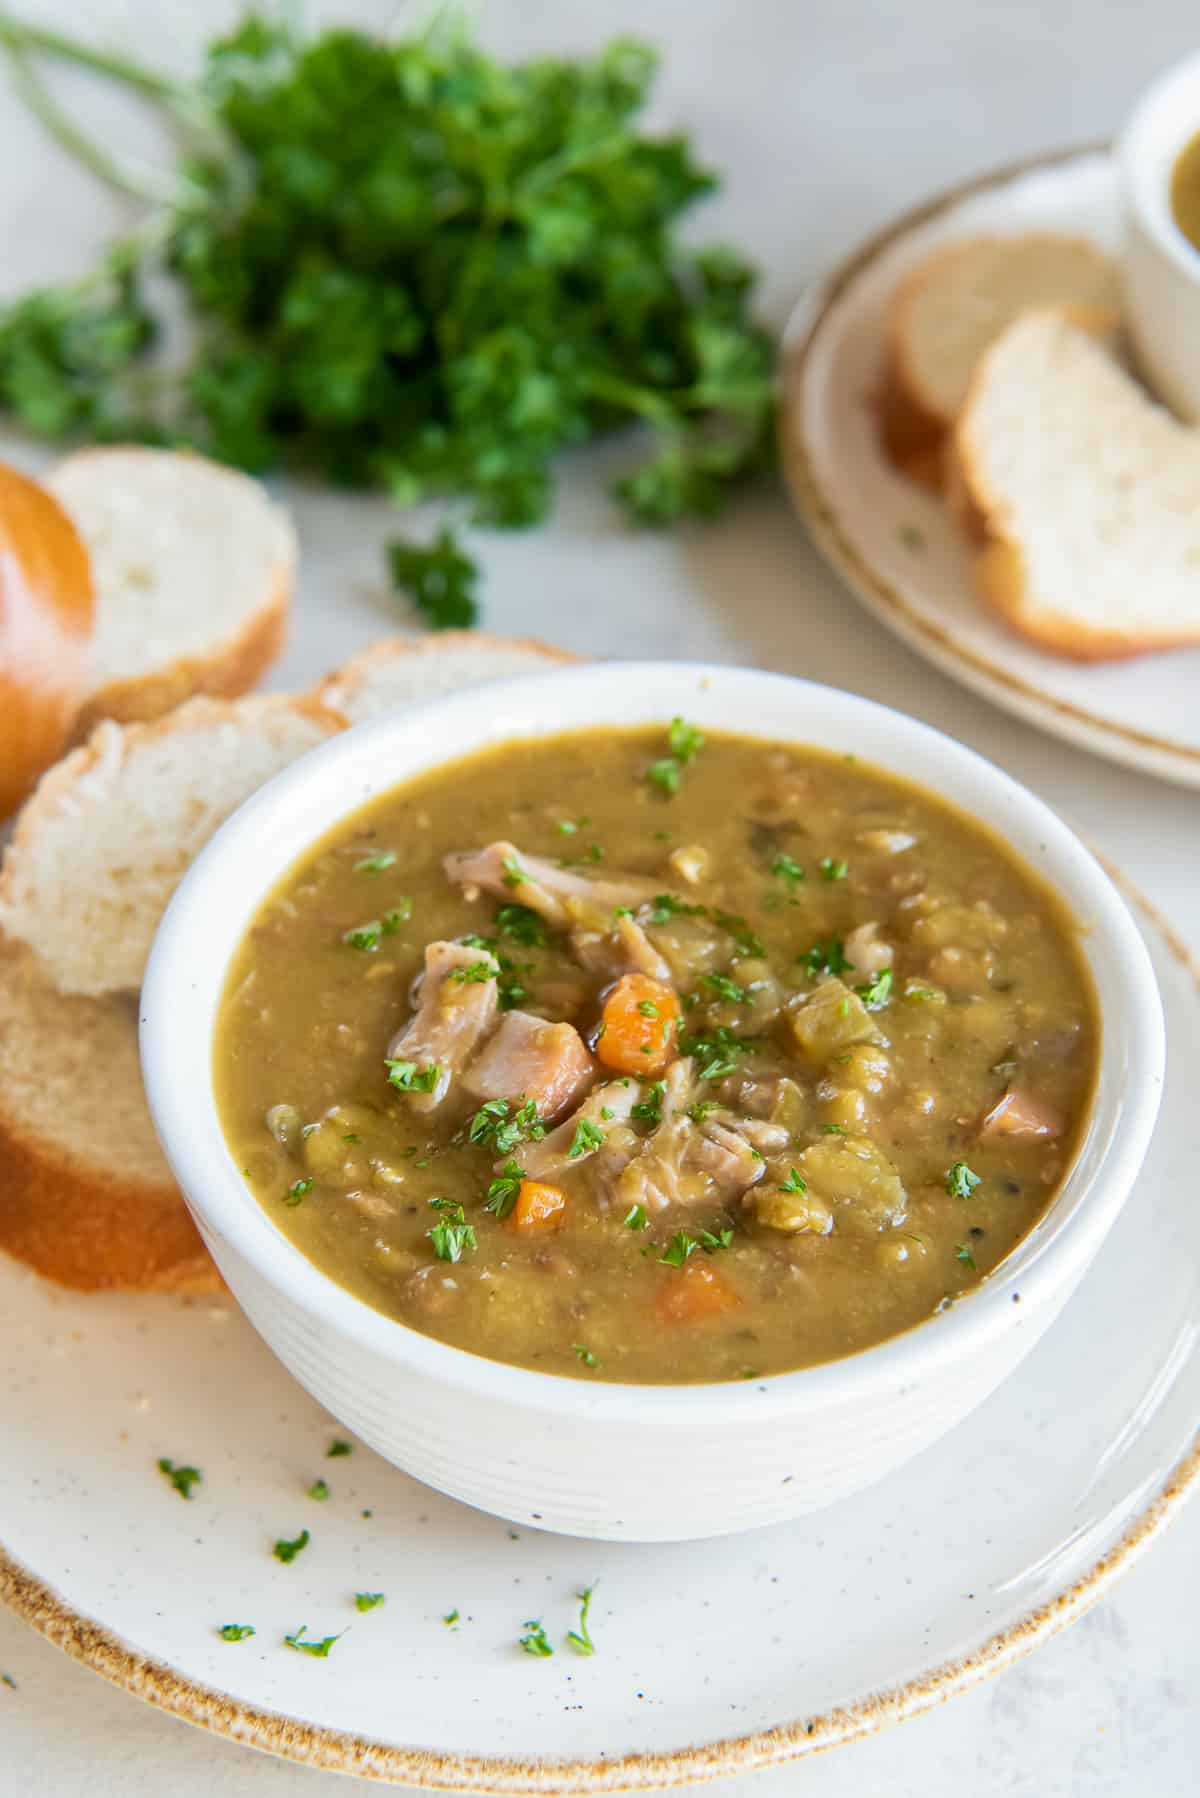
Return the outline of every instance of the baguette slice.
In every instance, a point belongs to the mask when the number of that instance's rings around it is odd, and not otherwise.
[[[508,639],[465,630],[423,637],[383,639],[328,675],[313,692],[318,702],[354,724],[394,711],[409,708],[460,689],[477,687],[489,682],[545,670],[549,666],[579,660],[574,654],[533,639]]]
[[[919,264],[901,282],[892,301],[889,338],[889,366],[882,407],[882,430],[886,450],[899,468],[928,485],[940,486],[939,463],[944,437],[961,411],[976,364],[988,345],[1022,312],[1049,305],[1076,311],[1082,323],[1105,324],[1121,309],[1119,275],[1113,262],[1089,240],[1050,233],[1035,233],[1016,237],[979,237],[941,248]]]
[[[228,702],[199,697],[154,724],[99,724],[88,741],[47,772],[20,816],[0,874],[0,930],[32,947],[59,991],[94,996],[138,991],[154,931],[181,876],[218,826],[242,801],[283,767],[341,727],[341,720],[312,701],[261,695]]]
[[[74,730],[79,742],[102,717],[124,721],[153,720],[196,693],[233,697],[250,689],[282,649],[296,558],[296,542],[290,520],[253,479],[193,454],[134,447],[83,450],[59,463],[43,482],[71,517],[89,552],[97,599],[89,681]]]
[[[1177,424],[1088,332],[1059,310],[1029,313],[1010,326],[983,356],[955,434],[955,461],[965,506],[983,533],[975,573],[980,594],[1018,633],[1049,649],[1080,660],[1114,659],[1200,641],[1200,431]]]
[[[129,998],[88,999],[58,994],[28,947],[0,940],[0,1248],[62,1285],[91,1290],[118,1287],[179,1292],[215,1290],[221,1284],[172,1178],[154,1132],[143,1095],[138,1058],[136,1008]]]

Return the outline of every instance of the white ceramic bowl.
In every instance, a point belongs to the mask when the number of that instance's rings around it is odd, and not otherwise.
[[[1168,71],[1144,94],[1119,140],[1117,150],[1128,215],[1124,259],[1129,319],[1141,365],[1163,399],[1185,420],[1200,423],[1200,254],[1176,225],[1169,206],[1172,169],[1182,149],[1200,130],[1200,51]]]
[[[1129,1192],[1149,1142],[1163,1080],[1164,1042],[1160,1002],[1149,959],[1126,907],[1091,855],[1046,806],[982,758],[928,727],[848,693],[773,674],[719,666],[621,663],[579,666],[447,698],[424,709],[360,726],[303,757],[243,806],[200,855],[169,907],[154,945],[142,994],[142,1064],[152,1111],[167,1154],[210,1251],[252,1322],[292,1372],[330,1412],[388,1460],[454,1497],[522,1523],[580,1536],[636,1540],[700,1538],[781,1520],[822,1507],[880,1478],[947,1431],[993,1390],[1046,1330],[1085,1271]],[[680,713],[701,725],[854,753],[940,793],[985,820],[1058,889],[1088,929],[1083,942],[1103,1008],[1103,1044],[1097,1096],[1076,1163],[1047,1216],[976,1292],[904,1336],[829,1365],[742,1383],[655,1388],[568,1379],[491,1362],[426,1337],[378,1313],[327,1278],[286,1239],[247,1188],[223,1138],[212,1091],[213,1029],[228,963],[257,907],[281,874],[340,818],[417,772],[489,744],[584,726],[661,723]]]

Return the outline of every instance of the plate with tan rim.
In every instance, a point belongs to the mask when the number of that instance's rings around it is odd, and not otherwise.
[[[0,1438],[6,1447],[0,1595],[69,1654],[173,1715],[270,1752],[326,1768],[456,1792],[589,1793],[661,1788],[801,1757],[913,1716],[1011,1663],[1077,1617],[1150,1545],[1200,1480],[1200,1216],[1193,1179],[1200,1139],[1191,1072],[1200,1062],[1200,973],[1161,924],[1143,909],[1142,923],[1164,996],[1169,1075],[1158,1131],[1143,1175],[1108,1242],[1064,1313],[1012,1378],[950,1437],[874,1489],[804,1521],[705,1544],[635,1546],[582,1542],[515,1528],[427,1491],[356,1444],[330,1457],[343,1432],[294,1384],[231,1304],[63,1294],[8,1262],[0,1263]],[[160,1456],[203,1474],[186,1500],[157,1469]],[[590,1657],[573,1652],[581,1589],[591,1586]],[[305,1627],[308,1642],[336,1637],[326,1656],[298,1653],[283,1640]],[[271,1549],[307,1529],[309,1542],[285,1565]],[[518,1645],[538,1624],[552,1653],[533,1656]],[[221,1638],[225,1624],[254,1629],[240,1641]],[[359,1611],[355,1594],[383,1594],[382,1602]]]
[[[1089,236],[1109,252],[1118,249],[1123,220],[1116,167],[1105,148],[1096,147],[1054,153],[988,174],[944,193],[902,217],[853,253],[797,309],[786,332],[780,438],[784,467],[792,493],[818,547],[874,616],[939,668],[1030,722],[1111,759],[1190,786],[1200,786],[1200,649],[1177,650],[1119,662],[1082,664],[1049,654],[1011,632],[975,595],[966,539],[940,499],[896,472],[880,449],[876,410],[884,367],[887,306],[900,278],[934,248],[981,233],[1011,235],[1042,229]]]

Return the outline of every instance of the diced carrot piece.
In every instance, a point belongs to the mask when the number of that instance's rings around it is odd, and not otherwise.
[[[611,990],[603,1007],[601,1028],[595,1051],[602,1064],[617,1072],[635,1075],[657,1075],[671,1058],[673,1041],[681,1013],[679,998],[668,984],[638,972],[624,975]]]
[[[718,1271],[707,1261],[693,1260],[668,1277],[656,1301],[656,1311],[662,1321],[674,1324],[691,1323],[718,1316],[737,1308],[741,1302],[739,1296]]]
[[[556,1186],[527,1179],[522,1182],[508,1222],[513,1229],[526,1234],[543,1233],[560,1228],[567,1201],[565,1193]]]

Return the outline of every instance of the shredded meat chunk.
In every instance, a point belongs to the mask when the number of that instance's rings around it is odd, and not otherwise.
[[[697,1086],[694,1067],[690,1059],[680,1058],[667,1069],[661,1101],[661,1120],[639,1154],[626,1165],[615,1187],[618,1204],[640,1204],[650,1211],[662,1211],[675,1204],[691,1205],[738,1196],[763,1177],[765,1162],[745,1132],[755,1126],[724,1112],[698,1122],[687,1114]]]
[[[431,1091],[408,1093],[408,1101],[415,1110],[425,1112],[437,1109],[496,1019],[498,1004],[496,977],[500,965],[487,951],[448,941],[436,941],[426,946],[424,971],[418,987],[415,1013],[389,1043],[387,1058],[412,1061],[422,1068],[435,1065],[439,1071]],[[480,981],[461,976],[482,962],[488,966],[489,977]]]
[[[639,1087],[631,1080],[617,1080],[596,1087],[573,1113],[540,1141],[523,1146],[517,1156],[527,1177],[539,1181],[553,1178],[568,1168],[572,1168],[603,1149],[610,1126],[617,1130],[628,1122],[633,1107],[639,1098]],[[575,1155],[571,1154],[581,1123],[601,1133],[598,1140],[586,1140]]]
[[[1010,1087],[982,1119],[979,1131],[980,1136],[1041,1138],[1061,1136],[1064,1126],[1062,1117],[1056,1109],[1025,1090]]]
[[[470,1093],[483,1100],[524,1097],[532,1101],[541,1119],[552,1122],[578,1101],[594,1077],[594,1063],[577,1031],[567,1022],[552,1023],[527,1012],[514,1010],[504,1014],[490,1039],[465,1074],[463,1084]]]
[[[609,878],[591,878],[563,869],[546,859],[524,855],[509,841],[497,841],[480,850],[448,854],[443,863],[448,878],[457,885],[474,885],[501,898],[526,905],[559,929],[574,921],[573,902],[609,910],[622,906],[634,907],[655,895],[661,883],[633,875],[619,875]]]
[[[621,914],[609,929],[593,929],[581,926],[572,931],[570,940],[572,952],[587,971],[602,979],[617,979],[627,972],[640,973],[669,984],[672,978],[671,969],[650,941],[643,928],[633,917]]]

